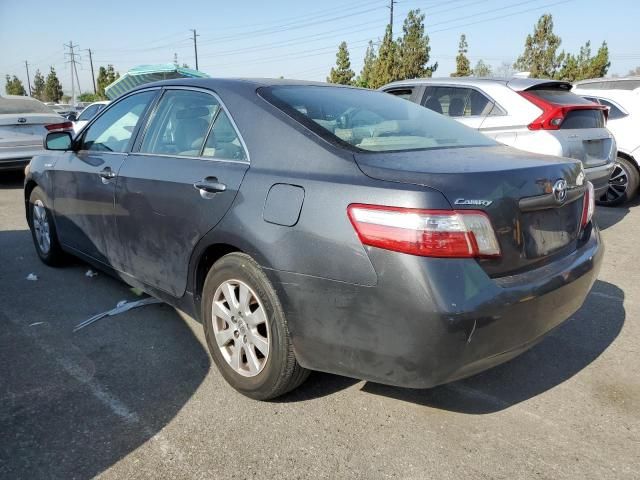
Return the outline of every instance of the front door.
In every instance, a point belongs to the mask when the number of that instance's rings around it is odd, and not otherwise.
[[[118,172],[125,158],[134,133],[145,111],[157,93],[157,89],[131,95],[110,106],[86,129],[77,143],[76,151],[60,158],[55,167],[55,208],[57,215],[57,228],[60,241],[68,247],[90,256],[103,263],[110,264],[107,245],[116,240],[114,217],[118,213],[114,207],[115,186]]]
[[[189,260],[196,243],[222,219],[234,200],[249,164],[246,150],[228,114],[215,95],[200,90],[167,89],[152,113],[143,138],[135,149],[125,160],[119,172],[116,193],[116,223],[119,236],[118,251],[111,256],[119,262],[117,268],[151,286],[180,297],[186,289]]]

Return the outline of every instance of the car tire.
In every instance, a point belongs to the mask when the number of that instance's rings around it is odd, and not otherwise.
[[[241,253],[230,253],[214,263],[205,280],[202,297],[202,317],[206,341],[214,362],[225,379],[234,389],[251,398],[259,400],[269,400],[295,389],[307,379],[309,372],[298,364],[294,354],[286,318],[274,288],[258,264],[248,255]]]
[[[40,187],[35,187],[32,191],[29,198],[28,215],[29,225],[37,254],[44,263],[50,266],[60,266],[66,263],[67,257],[60,245],[57,237],[57,233],[51,212],[47,204],[47,198],[43,191]]]
[[[636,197],[640,183],[640,174],[634,164],[629,160],[619,156],[616,160],[616,164],[609,180],[609,185],[606,192],[596,201],[599,205],[612,207],[622,205]]]

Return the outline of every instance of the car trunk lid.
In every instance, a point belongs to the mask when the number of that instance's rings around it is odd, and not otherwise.
[[[454,209],[484,210],[491,219],[501,250],[500,258],[479,260],[486,272],[492,276],[501,276],[533,268],[559,255],[573,251],[579,234],[584,192],[582,167],[579,162],[528,153],[502,146],[490,147],[453,148],[416,151],[354,154],[357,164],[367,176],[380,180],[420,185],[441,191]],[[565,180],[568,186],[566,201],[558,203],[553,196],[554,185],[560,180]]]
[[[59,123],[65,120],[58,115],[51,113],[26,113],[24,114],[0,114],[0,146],[5,147],[32,146],[42,146],[43,137],[48,133],[44,125]]]

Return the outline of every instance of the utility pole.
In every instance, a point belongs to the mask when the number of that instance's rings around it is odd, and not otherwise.
[[[196,34],[196,29],[189,30],[193,32],[193,36],[192,38],[194,43],[195,63],[195,69],[198,70],[198,62],[197,43],[197,37],[200,35]]]
[[[97,94],[95,79],[94,69],[92,61],[92,53],[91,49],[86,49],[83,51],[88,51],[91,69],[92,79],[94,91],[94,94]]]
[[[69,52],[64,54],[70,57],[70,61],[65,62],[70,64],[72,88],[72,105],[76,105],[76,90],[75,88],[76,80],[78,80],[76,64],[77,63],[76,56],[80,56],[74,52],[74,48],[78,48],[78,44],[74,45],[72,41],[70,41],[69,44],[65,44],[64,47],[69,48]],[[78,86],[79,88],[79,81]]]
[[[391,37],[393,40],[393,29],[394,19],[393,21],[394,6],[397,2],[397,0],[389,0],[390,3],[388,7],[386,7],[390,9],[390,19],[389,24],[391,28]]]
[[[25,65],[27,77],[28,82],[28,86],[29,96],[31,97],[32,95],[30,79],[28,64],[28,63],[25,59]]]

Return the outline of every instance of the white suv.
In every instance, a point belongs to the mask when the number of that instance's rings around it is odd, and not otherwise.
[[[452,117],[465,124],[504,144],[530,152],[578,159],[582,161],[587,177],[593,184],[598,198],[606,193],[610,176],[614,168],[616,155],[616,142],[605,126],[607,109],[571,93],[572,84],[566,82],[525,78],[515,78],[510,80],[469,78],[434,78],[399,81],[386,85],[381,90],[420,104],[437,112]]]
[[[601,203],[613,206],[622,204],[636,196],[640,182],[639,164],[640,160],[640,93],[640,87],[631,90],[614,88],[621,84],[618,81],[618,85],[606,85],[608,89],[594,88],[593,83],[579,84],[571,91],[591,101],[606,106],[609,110],[607,126],[616,139],[618,150],[618,156],[615,168],[609,180],[609,187],[606,193],[601,199]]]

